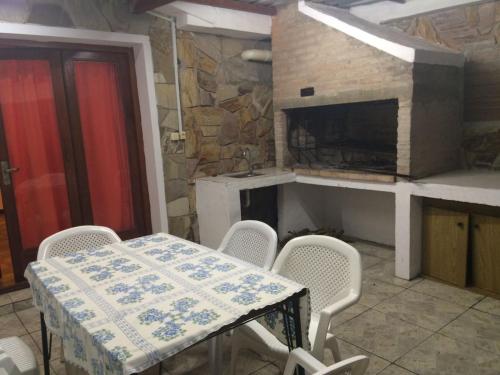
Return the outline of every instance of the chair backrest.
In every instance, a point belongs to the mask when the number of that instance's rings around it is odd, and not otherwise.
[[[277,235],[273,228],[263,222],[248,220],[236,223],[232,226],[222,241],[219,250],[226,254],[230,255],[268,270],[270,269],[275,259],[277,250]]]
[[[361,258],[357,250],[350,245],[338,239],[326,236],[311,235],[293,239],[287,243],[278,256],[272,270],[309,288],[311,297],[311,311],[318,313],[325,307],[353,293],[360,296],[362,279]]]
[[[52,257],[68,255],[79,251],[91,249],[121,241],[120,237],[112,230],[106,227],[98,226],[79,226],[64,230],[46,238],[39,246],[37,258],[39,260]]]

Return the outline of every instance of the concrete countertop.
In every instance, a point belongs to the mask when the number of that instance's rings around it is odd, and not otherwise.
[[[242,190],[251,189],[294,182],[296,181],[296,176],[294,172],[280,169],[278,168],[266,168],[268,169],[255,170],[255,173],[260,174],[259,176],[239,178],[229,177],[232,175],[243,173],[244,172],[238,172],[212,177],[205,177],[197,179],[197,182],[208,182],[222,184],[229,188],[237,190]]]

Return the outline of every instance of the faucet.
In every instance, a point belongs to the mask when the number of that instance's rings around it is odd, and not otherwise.
[[[254,167],[252,161],[250,148],[246,148],[246,149],[242,151],[242,157],[246,160],[248,167],[248,175],[250,176],[254,174]]]

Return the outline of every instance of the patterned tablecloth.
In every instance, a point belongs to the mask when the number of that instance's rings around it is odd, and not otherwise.
[[[31,263],[25,273],[33,292],[35,306],[44,313],[48,329],[63,338],[65,359],[86,370],[91,374],[128,374],[141,372],[184,349],[202,340],[212,333],[254,310],[277,303],[304,289],[301,285],[205,247],[165,234],[161,233],[66,256]],[[303,300],[301,304],[301,310],[307,310]],[[307,327],[307,322],[305,318],[302,324]]]

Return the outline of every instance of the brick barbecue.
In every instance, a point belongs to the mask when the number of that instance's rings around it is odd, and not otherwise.
[[[460,165],[460,145],[462,133],[463,68],[457,66],[406,62],[319,22],[299,12],[295,3],[280,8],[274,19],[272,33],[275,134],[277,166],[287,168],[292,167],[302,171],[359,171],[405,178],[418,178],[455,169]]]

